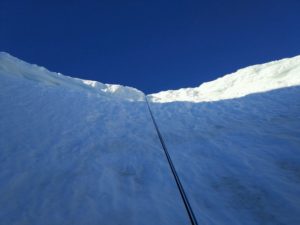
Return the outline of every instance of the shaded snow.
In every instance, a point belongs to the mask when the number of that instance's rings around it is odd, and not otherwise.
[[[68,77],[22,61],[5,53],[0,53],[0,219],[0,224],[58,225],[63,224],[144,224],[190,224],[187,215],[149,114],[143,93],[137,89]],[[198,87],[158,93],[148,96],[152,110],[196,216],[199,224],[212,225],[300,224],[300,153],[300,56],[292,58],[249,67]]]
[[[165,142],[190,200],[199,224],[221,225],[251,225],[255,224],[272,225],[284,224],[289,225],[295,225],[300,224],[300,124],[300,87],[296,86],[263,93],[250,95],[242,98],[212,102],[206,102],[194,103],[190,102],[152,103],[151,107]]]
[[[2,58],[0,62],[1,67],[0,76],[0,200],[0,224],[11,225],[53,225],[130,224],[188,224],[188,218],[174,181],[165,159],[144,101],[140,101],[142,93],[132,89],[69,78],[48,71],[40,67],[32,66],[17,60],[15,67]],[[128,101],[128,95],[130,100],[135,99],[139,101]],[[9,56],[8,60],[16,60]]]

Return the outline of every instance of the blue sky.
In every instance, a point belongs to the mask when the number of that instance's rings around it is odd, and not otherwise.
[[[192,86],[197,86],[203,82],[211,80],[246,66],[250,65],[293,56],[300,54],[300,1],[229,0],[207,1],[162,1],[116,1],[112,0],[106,1],[32,1],[0,0],[0,49],[26,61],[44,66],[53,71],[86,79],[96,80],[106,83],[117,83],[135,87],[147,93],[151,93],[163,90]]]

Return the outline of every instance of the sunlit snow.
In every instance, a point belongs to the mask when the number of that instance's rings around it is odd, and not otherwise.
[[[211,82],[204,83],[198,87],[194,88],[184,88],[177,90],[164,91],[154,94],[149,95],[149,99],[154,102],[172,102],[177,101],[200,102],[216,101],[242,97],[251,94],[261,92],[298,85],[300,85],[300,56],[298,56],[293,58],[276,61],[260,65],[256,65],[241,69],[234,73],[230,74]]]

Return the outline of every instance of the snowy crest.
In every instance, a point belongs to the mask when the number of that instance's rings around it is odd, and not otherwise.
[[[184,88],[177,90],[170,90],[148,95],[148,99],[152,102],[157,102],[161,103],[178,101],[201,102],[216,101],[226,99],[230,99],[242,97],[254,93],[264,92],[276,89],[300,85],[300,55],[296,57],[275,61],[259,65],[250,66],[232,73],[210,82],[204,83],[195,88]],[[59,85],[70,90],[82,91],[86,91],[90,94],[94,94],[111,98],[132,101],[144,101],[144,93],[135,88],[120,85],[110,84],[105,84],[95,81],[85,80],[62,75],[63,74],[48,71],[46,68],[30,64],[16,58],[4,52],[0,52],[0,75],[23,78],[28,80],[35,81],[48,85]]]
[[[300,56],[297,57],[275,61],[266,64],[256,65],[241,69],[234,73],[226,75],[223,77],[213,81],[205,83],[195,88],[184,88],[177,90],[170,90],[148,95],[149,101],[162,103],[167,102],[181,101],[198,102],[218,101],[219,100],[236,98],[245,96],[249,94],[268,91],[281,88],[300,85]]]
[[[144,101],[144,93],[134,88],[129,87],[120,85],[104,84],[96,81],[92,81],[69,77],[70,76],[65,76],[59,73],[51,72],[43,67],[27,63],[4,52],[0,52],[0,76],[9,76],[12,78],[21,78],[41,83],[45,85],[55,85],[75,91],[86,91],[90,94],[94,94],[111,98],[111,97],[123,100],[134,101]]]

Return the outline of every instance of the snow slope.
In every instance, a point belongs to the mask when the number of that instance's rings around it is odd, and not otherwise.
[[[151,107],[161,132],[187,193],[199,224],[217,225],[221,224],[236,225],[250,225],[254,224],[273,225],[278,224],[295,225],[300,224],[300,102],[300,56],[292,58],[246,68],[196,88],[181,89],[176,91],[168,91],[148,96],[151,102]]]
[[[151,103],[152,110],[174,163],[185,188],[199,223],[213,225],[221,224],[236,225],[250,225],[254,224],[273,225],[278,224],[295,225],[300,224],[300,93],[300,87],[296,86],[258,94],[254,94],[241,98],[212,102],[195,103],[191,102]]]
[[[0,224],[60,225],[65,224],[190,224],[189,220],[149,114],[143,92],[133,88],[78,79],[51,72],[42,67],[26,63],[5,53],[0,54]],[[285,224],[300,225],[300,85],[300,56],[246,68],[212,82],[206,83],[199,87],[162,92],[148,96],[151,108],[189,199],[199,224],[212,225]]]
[[[54,225],[135,224],[188,224],[188,218],[165,159],[143,98],[143,94],[135,89],[89,82],[62,76],[48,71],[43,68],[24,63],[6,54],[1,54],[0,65],[0,180],[0,224],[11,225]]]

